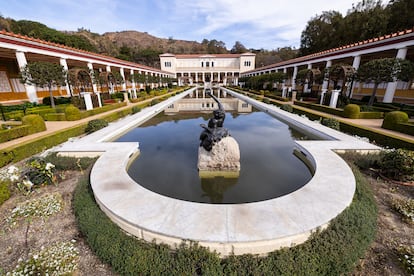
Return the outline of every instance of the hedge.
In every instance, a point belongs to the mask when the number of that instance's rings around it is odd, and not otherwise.
[[[362,137],[367,137],[371,141],[375,143],[384,147],[395,148],[403,148],[411,150],[414,150],[414,140],[407,139],[393,135],[388,133],[386,134],[376,130],[357,125],[352,123],[340,121],[340,127],[341,131],[348,133],[352,135],[356,135]]]
[[[343,110],[338,108],[330,108],[332,107],[322,105],[304,102],[299,101],[295,101],[294,104],[300,106],[314,110],[334,115],[342,117],[346,117]],[[382,112],[378,112],[372,111],[370,112],[360,112],[358,118],[359,119],[380,119],[384,117],[384,113]]]
[[[355,135],[361,137],[367,137],[371,141],[384,147],[395,148],[403,148],[407,149],[414,150],[414,140],[407,139],[390,134],[386,134],[374,129],[367,128],[350,122],[345,122],[340,120],[340,130],[351,135]],[[307,116],[311,120],[321,120],[321,118],[329,118],[329,117],[313,113],[310,111],[301,108],[297,106],[293,106],[293,112],[297,114]]]
[[[65,113],[49,113],[45,115],[44,118],[47,121],[64,121],[66,120],[66,116]]]
[[[183,245],[173,252],[167,245],[145,242],[127,234],[111,221],[99,208],[94,199],[87,176],[79,182],[74,194],[73,207],[79,228],[91,248],[102,261],[109,264],[115,272],[121,275],[266,275],[346,275],[354,269],[356,264],[375,237],[377,213],[375,201],[366,181],[359,171],[354,169],[357,185],[352,204],[333,220],[326,230],[313,234],[307,242],[291,248],[285,248],[271,253],[266,257],[260,257],[250,254],[220,259],[218,255],[194,243]]]
[[[30,126],[28,125],[22,125],[20,126],[12,127],[12,128],[0,131],[0,143],[1,143],[12,140],[18,138],[28,135],[29,135],[29,130]]]
[[[86,124],[82,124],[71,128],[62,130],[44,137],[35,140],[24,142],[17,145],[11,146],[4,149],[0,150],[0,167],[4,166],[11,163],[17,162],[42,151],[57,145],[66,141],[71,137],[75,137],[83,134]]]
[[[334,115],[338,116],[343,117],[343,109],[333,108],[327,106],[316,104],[303,102],[299,101],[295,101],[294,104],[300,106],[312,109],[318,111]]]
[[[402,124],[397,124],[394,128],[394,130],[399,132],[414,136],[414,124],[412,123],[400,123]]]

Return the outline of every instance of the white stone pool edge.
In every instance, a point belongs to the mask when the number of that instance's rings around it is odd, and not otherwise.
[[[200,244],[218,252],[221,256],[236,255],[248,253],[263,255],[277,249],[305,242],[313,231],[325,227],[352,202],[355,189],[355,179],[349,166],[333,150],[377,150],[381,148],[331,129],[296,115],[283,111],[276,107],[259,102],[239,94],[235,95],[283,120],[301,127],[305,126],[308,131],[322,132],[336,140],[324,141],[298,141],[297,146],[315,166],[315,173],[312,179],[302,188],[290,194],[274,199],[255,203],[215,205],[189,202],[166,197],[147,190],[131,179],[127,173],[127,167],[133,156],[139,153],[139,143],[106,142],[162,111],[166,107],[191,92],[192,88],[155,106],[145,108],[140,112],[113,123],[101,130],[79,139],[72,139],[53,150],[62,154],[80,156],[100,155],[91,172],[90,181],[96,200],[103,211],[126,232],[145,240],[168,244],[174,247],[185,241],[196,241]],[[162,173],[162,163],[159,171]]]

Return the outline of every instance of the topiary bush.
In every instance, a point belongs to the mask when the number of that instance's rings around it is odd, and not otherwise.
[[[46,130],[46,125],[43,119],[40,115],[32,114],[28,115],[27,115],[22,118],[22,125],[30,125],[29,132],[29,134],[40,132]]]
[[[380,169],[382,174],[393,179],[403,181],[410,181],[414,180],[414,151],[407,150],[401,149],[395,149],[386,152],[383,157],[379,164]]]
[[[108,122],[102,119],[96,119],[89,121],[85,130],[86,133],[91,133],[101,129],[107,126],[108,126]]]
[[[356,104],[349,104],[344,107],[343,114],[344,117],[354,119],[358,119],[360,114],[360,106]]]
[[[76,107],[72,105],[69,105],[69,106],[65,108],[65,113],[66,119],[67,121],[71,121],[80,120],[81,118],[81,114],[80,110]]]
[[[321,124],[328,127],[339,131],[340,129],[340,124],[338,120],[334,118],[324,118],[321,120]]]
[[[386,114],[382,124],[382,128],[386,129],[395,130],[397,127],[397,125],[402,123],[403,124],[408,122],[408,117],[407,113],[400,111],[393,111]]]
[[[289,104],[282,104],[280,108],[285,111],[292,113],[293,111],[293,107]]]

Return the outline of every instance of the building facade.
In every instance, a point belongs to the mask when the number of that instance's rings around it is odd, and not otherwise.
[[[255,54],[251,53],[235,54],[200,54],[178,55],[165,53],[160,56],[161,70],[173,74],[177,79],[178,85],[202,85],[207,82],[219,85],[237,85],[239,76],[243,73],[249,71],[254,70],[255,66]]]
[[[62,65],[66,71],[82,72],[89,74],[94,71],[105,77],[109,77],[116,72],[120,74],[125,82],[118,84],[118,90],[135,92],[147,85],[157,86],[153,80],[169,77],[173,77],[172,73],[162,71],[158,69],[98,54],[69,47],[4,31],[0,31],[0,102],[7,104],[17,103],[26,101],[35,102],[39,101],[44,97],[49,96],[48,88],[43,88],[22,84],[19,75],[21,68],[25,67],[27,63],[39,61],[56,63]],[[94,76],[91,74],[89,87],[82,86],[78,88],[72,87],[68,84],[64,87],[53,87],[53,96],[63,96],[63,97],[84,92],[98,93],[101,92],[113,92],[114,87],[114,83],[100,85],[93,81]],[[152,83],[137,83],[131,76],[135,74],[139,74],[147,76],[153,81]]]
[[[300,70],[307,69],[315,70],[324,73],[326,68],[330,68],[337,64],[352,66],[356,71],[360,65],[373,59],[386,58],[398,58],[407,59],[414,62],[414,28],[403,31],[367,40],[344,46],[273,64],[242,73],[242,76],[254,76],[277,72],[283,72],[287,74],[287,78],[281,87],[299,91],[310,92],[311,88],[316,83],[309,83],[305,87],[301,87],[297,81],[297,75]],[[414,89],[413,80],[406,82],[398,81],[380,84],[377,94],[378,101],[389,102],[414,103]],[[356,81],[350,81],[343,79],[337,83],[347,94],[355,98],[361,98],[372,94],[373,84],[359,83]],[[333,83],[328,81],[325,76],[325,80],[320,85],[316,85],[315,90],[320,91],[326,91],[334,89]]]

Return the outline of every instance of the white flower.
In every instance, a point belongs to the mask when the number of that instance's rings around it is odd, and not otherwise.
[[[14,174],[10,176],[10,180],[13,182],[18,180],[19,178],[19,176],[15,174]]]
[[[53,163],[48,162],[45,167],[45,169],[49,171],[50,170],[56,166],[52,164]]]
[[[30,180],[26,179],[22,181],[24,182],[23,183],[25,187],[29,190],[32,188],[33,184]]]
[[[9,168],[8,166],[7,172],[12,175],[18,173],[18,171],[19,171],[17,167],[13,165],[12,164]]]

